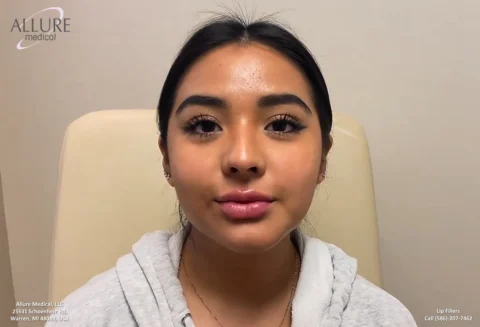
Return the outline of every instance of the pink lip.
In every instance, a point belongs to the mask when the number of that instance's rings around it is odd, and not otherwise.
[[[250,219],[259,218],[266,214],[266,213],[272,204],[272,202],[257,201],[255,202],[242,203],[236,202],[219,202],[221,210],[227,217],[238,220],[245,219]]]
[[[237,190],[223,195],[215,200],[220,204],[221,211],[228,217],[232,219],[250,219],[259,218],[265,215],[274,201],[273,197],[261,193],[253,190],[241,191],[243,190]]]
[[[240,190],[236,190],[225,194],[216,199],[217,202],[237,202],[244,203],[261,201],[262,202],[271,202],[274,200],[273,197],[263,194],[254,190],[248,190],[244,191]]]

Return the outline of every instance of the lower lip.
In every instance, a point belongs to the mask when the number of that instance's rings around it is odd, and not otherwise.
[[[273,202],[256,201],[258,202],[241,203],[237,202],[219,202],[220,207],[222,212],[228,217],[235,220],[243,220],[259,218],[266,214]]]

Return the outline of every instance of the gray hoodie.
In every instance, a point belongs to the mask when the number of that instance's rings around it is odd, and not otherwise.
[[[45,326],[89,326],[194,327],[194,322],[187,306],[177,274],[185,234],[180,232],[157,231],[143,236],[132,248],[132,252],[118,259],[115,267],[96,276],[64,299],[64,308],[68,314],[59,317],[52,315]],[[292,304],[292,327],[352,327],[387,326],[410,327],[417,326],[411,314],[403,304],[394,297],[357,274],[357,261],[335,246],[311,237],[296,230],[292,235],[298,246],[302,260],[302,266]]]

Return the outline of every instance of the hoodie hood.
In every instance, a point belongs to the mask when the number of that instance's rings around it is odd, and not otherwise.
[[[177,277],[181,253],[186,234],[181,232],[174,233],[166,231],[158,231],[144,235],[133,247],[132,255],[124,256],[117,261],[116,268],[117,276],[126,300],[139,327],[155,326],[162,327],[195,327],[182,292],[180,281]],[[357,272],[357,261],[332,244],[326,243],[295,230],[292,234],[292,238],[297,244],[302,259],[302,263],[297,285],[292,304],[292,327],[309,327],[313,326],[332,327],[340,326],[342,319],[342,315],[350,297]]]

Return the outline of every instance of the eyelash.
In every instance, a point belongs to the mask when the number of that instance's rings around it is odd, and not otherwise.
[[[270,131],[276,134],[282,136],[286,136],[294,134],[297,134],[306,127],[298,118],[291,114],[287,113],[285,114],[277,115],[272,122],[269,123],[269,125],[280,122],[284,122],[292,126],[291,131]],[[211,136],[217,132],[209,132],[199,133],[195,131],[198,126],[206,122],[218,125],[217,120],[211,116],[203,115],[197,115],[188,121],[184,127],[184,131],[191,135],[201,137],[203,138]]]
[[[281,135],[286,135],[297,134],[305,128],[307,127],[302,123],[300,119],[291,114],[287,113],[275,116],[274,119],[269,125],[274,123],[283,122],[284,122],[291,125],[292,126],[292,130],[288,132],[276,131],[271,131],[274,133]]]
[[[187,133],[195,136],[202,137],[207,137],[215,133],[216,132],[198,133],[195,131],[196,127],[205,122],[213,123],[218,125],[217,120],[211,116],[201,115],[197,115],[188,121],[185,126],[184,129]]]

